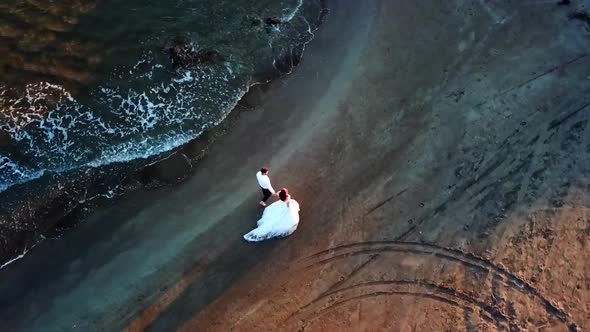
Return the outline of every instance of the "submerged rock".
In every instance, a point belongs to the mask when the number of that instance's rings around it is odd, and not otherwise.
[[[265,28],[266,32],[270,34],[271,33],[276,30],[278,30],[278,26],[283,23],[280,18],[274,17],[269,17],[264,21],[265,23]]]
[[[265,22],[268,25],[278,25],[282,23],[282,22],[279,18],[275,17],[270,17],[266,19]]]
[[[168,49],[169,54],[173,67],[176,68],[180,66],[185,68],[204,63],[207,63],[223,61],[223,57],[217,51],[208,49],[204,49],[196,50],[192,47],[188,46],[182,41],[177,39],[174,46]]]

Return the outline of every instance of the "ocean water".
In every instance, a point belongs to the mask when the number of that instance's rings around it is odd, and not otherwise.
[[[305,44],[311,40],[324,8],[322,0],[4,0],[0,5],[0,168],[0,191],[50,173],[56,174],[86,167],[96,167],[154,156],[186,143],[223,120],[252,85],[264,80],[277,69],[288,71],[288,61],[299,58]],[[167,50],[177,39],[183,39],[191,48],[212,50],[220,54],[221,60],[185,68],[173,68]],[[275,27],[264,22],[269,17],[277,17],[283,22]]]

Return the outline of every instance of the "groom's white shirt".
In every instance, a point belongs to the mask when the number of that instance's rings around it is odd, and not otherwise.
[[[274,194],[275,192],[272,186],[269,177],[266,175],[264,175],[260,172],[262,171],[258,171],[256,175],[258,182],[261,188],[266,189],[267,189],[272,193]]]

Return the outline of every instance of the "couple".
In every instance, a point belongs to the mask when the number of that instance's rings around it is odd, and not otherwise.
[[[244,235],[244,239],[250,242],[256,242],[261,241],[275,237],[284,237],[292,234],[297,228],[299,221],[299,206],[298,202],[291,198],[286,188],[281,189],[278,193],[275,193],[268,176],[268,167],[263,167],[256,175],[259,184],[262,190],[263,199],[258,203],[265,207],[262,216],[257,223],[257,228]],[[266,201],[273,195],[277,195],[279,200],[266,207]]]

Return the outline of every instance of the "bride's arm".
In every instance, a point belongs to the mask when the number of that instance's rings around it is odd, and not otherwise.
[[[288,209],[289,207],[290,209],[293,204],[297,209],[298,212],[300,209],[299,203],[298,202],[291,199],[290,199],[286,202],[287,204]]]

